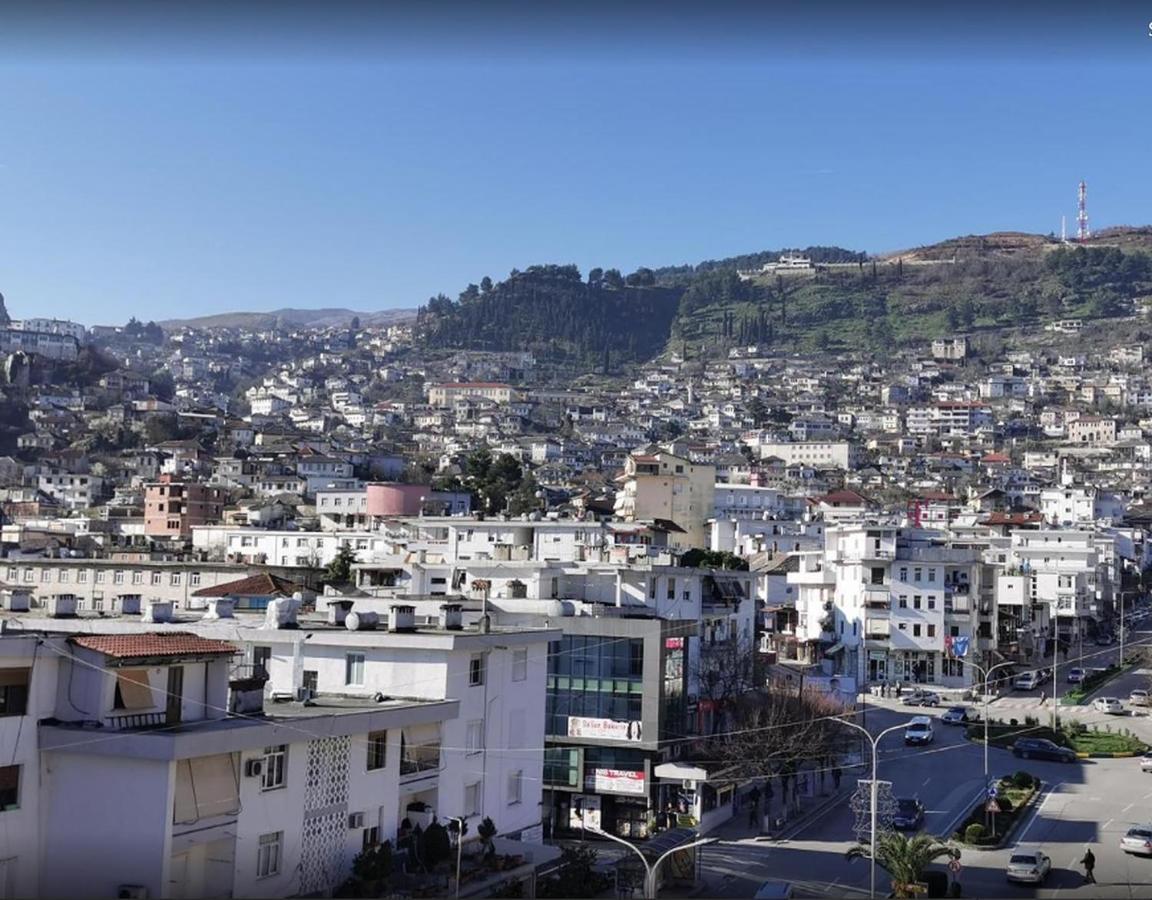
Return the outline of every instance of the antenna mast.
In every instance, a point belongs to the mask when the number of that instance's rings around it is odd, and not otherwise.
[[[1088,216],[1086,210],[1086,183],[1082,180],[1079,185],[1078,198],[1078,214],[1077,218],[1078,226],[1078,241],[1083,242],[1087,240],[1090,236],[1088,221]]]

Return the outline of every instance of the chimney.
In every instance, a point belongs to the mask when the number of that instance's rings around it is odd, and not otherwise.
[[[411,605],[405,605],[397,604],[391,606],[390,625],[390,631],[397,633],[413,632],[416,630],[415,617],[415,607]]]
[[[373,630],[378,626],[380,618],[379,613],[372,611],[347,611],[343,624],[349,631]]]
[[[224,598],[210,598],[208,601],[208,608],[206,612],[202,617],[203,620],[214,620],[228,618],[234,618],[234,613],[235,599],[231,597]]]
[[[139,595],[123,595],[120,597],[121,615],[139,615],[141,610],[141,599]]]
[[[173,621],[173,606],[171,602],[149,601],[144,606],[144,610],[141,621],[145,623],[169,623]]]
[[[270,601],[267,606],[265,622],[263,627],[267,629],[294,629],[299,627],[296,619],[299,606],[299,601],[294,598],[280,597]]]
[[[446,630],[462,630],[462,604],[444,604],[440,606],[440,627]]]
[[[328,624],[334,626],[339,626],[344,625],[349,614],[353,606],[353,601],[342,599],[329,600],[328,613]]]

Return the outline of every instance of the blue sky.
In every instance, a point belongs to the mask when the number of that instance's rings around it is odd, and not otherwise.
[[[1152,189],[1147,160],[1152,143],[1150,14],[1084,22],[1013,19],[990,31],[928,23],[821,30],[809,22],[674,22],[527,23],[501,30],[499,18],[474,31],[416,18],[375,43],[342,20],[321,34],[291,22],[258,48],[211,28],[179,44],[143,27],[135,37],[83,28],[48,31],[30,17],[0,47],[0,197],[0,287],[12,315],[55,315],[95,323],[284,307],[342,306],[363,310],[416,306],[437,291],[454,296],[468,283],[543,261],[620,268],[682,263],[775,247],[826,244],[883,252],[963,234],[1009,229],[1048,232],[1074,220],[1076,183],[1087,178],[1092,226],[1149,223]]]

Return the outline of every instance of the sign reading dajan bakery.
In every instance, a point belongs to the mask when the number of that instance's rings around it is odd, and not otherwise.
[[[645,775],[644,771],[637,771],[597,768],[585,775],[585,789],[605,793],[613,793],[639,795],[647,794]]]
[[[642,740],[641,721],[620,721],[608,719],[579,717],[569,716],[568,721],[568,737],[599,738],[614,740],[638,742]]]

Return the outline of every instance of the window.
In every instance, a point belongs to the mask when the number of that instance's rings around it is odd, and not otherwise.
[[[303,675],[303,687],[308,690],[314,693],[318,690],[318,670],[304,670]]]
[[[901,595],[898,602],[899,608],[904,609],[908,608],[907,596]]]
[[[466,753],[472,755],[481,752],[484,742],[484,725],[483,720],[472,720],[467,723],[466,738]]]
[[[913,636],[920,637],[921,635],[922,626],[918,623],[913,625]]]
[[[24,582],[29,583],[34,581],[34,570],[31,568],[26,568],[24,571]]]
[[[114,584],[120,585],[124,584],[125,576],[125,572],[122,570],[118,570],[114,572]]]
[[[474,816],[480,814],[480,805],[481,783],[479,782],[465,786],[464,797],[464,816]]]
[[[914,580],[918,582],[922,580],[922,569],[918,567],[914,569]]]
[[[928,596],[927,601],[927,610],[934,610],[936,606],[936,602],[934,598]]]
[[[93,597],[93,605],[92,607],[94,611],[100,612],[104,610],[104,597],[102,592],[94,592]]]
[[[20,765],[13,765],[0,767],[0,810],[6,811],[20,808],[19,807]]]
[[[365,656],[363,653],[350,653],[346,655],[346,672],[345,681],[346,685],[364,685],[364,678]]]
[[[371,771],[383,769],[386,765],[387,731],[370,732],[368,736],[367,769]]]
[[[508,805],[520,804],[522,797],[522,791],[523,775],[522,770],[516,770],[508,774],[508,792],[507,801]]]
[[[30,676],[30,670],[23,668],[5,668],[0,670],[0,716],[20,716],[26,714],[27,699]]]
[[[280,870],[280,863],[283,832],[275,832],[259,836],[259,843],[257,865],[257,878],[265,878],[277,875]]]
[[[87,570],[83,569],[79,569],[77,572],[77,583],[86,583],[88,579],[88,574]]]
[[[667,581],[667,600],[675,600],[675,587],[676,579],[671,577]]]
[[[935,582],[936,578],[936,570],[933,568],[928,568],[928,582]]]
[[[479,686],[484,684],[485,678],[485,659],[484,654],[478,653],[471,656],[469,667],[469,686]]]
[[[158,571],[152,573],[151,582],[152,586],[160,586],[162,579],[162,573]]]
[[[46,568],[41,570],[40,577],[41,582],[49,582],[51,578],[51,570]]]
[[[14,582],[18,581],[18,571],[16,567],[8,567],[7,572],[7,580],[10,582]]]
[[[527,648],[518,648],[513,651],[512,668],[512,682],[522,682],[527,680],[527,671],[528,653]]]
[[[58,583],[67,583],[69,580],[70,572],[66,569],[61,569],[58,573]]]
[[[936,624],[927,624],[927,636],[931,638],[936,636]]]
[[[379,825],[365,828],[363,832],[362,843],[362,849],[367,850],[379,844]]]
[[[254,675],[262,675],[267,677],[269,673],[269,662],[272,654],[270,646],[257,646],[252,647],[252,660]]]
[[[914,608],[918,610],[922,608],[922,599],[921,595],[914,595],[913,600],[913,604]]]
[[[178,572],[173,572],[170,576],[170,586],[175,587],[180,586],[182,581],[182,573]]]
[[[143,571],[135,570],[132,574],[132,585],[139,585],[143,584]]]
[[[103,570],[97,570],[95,574],[95,583],[104,583],[106,579],[106,572]]]
[[[265,746],[263,760],[263,770],[261,784],[262,791],[272,790],[285,787],[287,745]]]
[[[199,586],[201,583],[201,574],[198,572],[194,572],[190,574],[189,585],[193,587]]]

